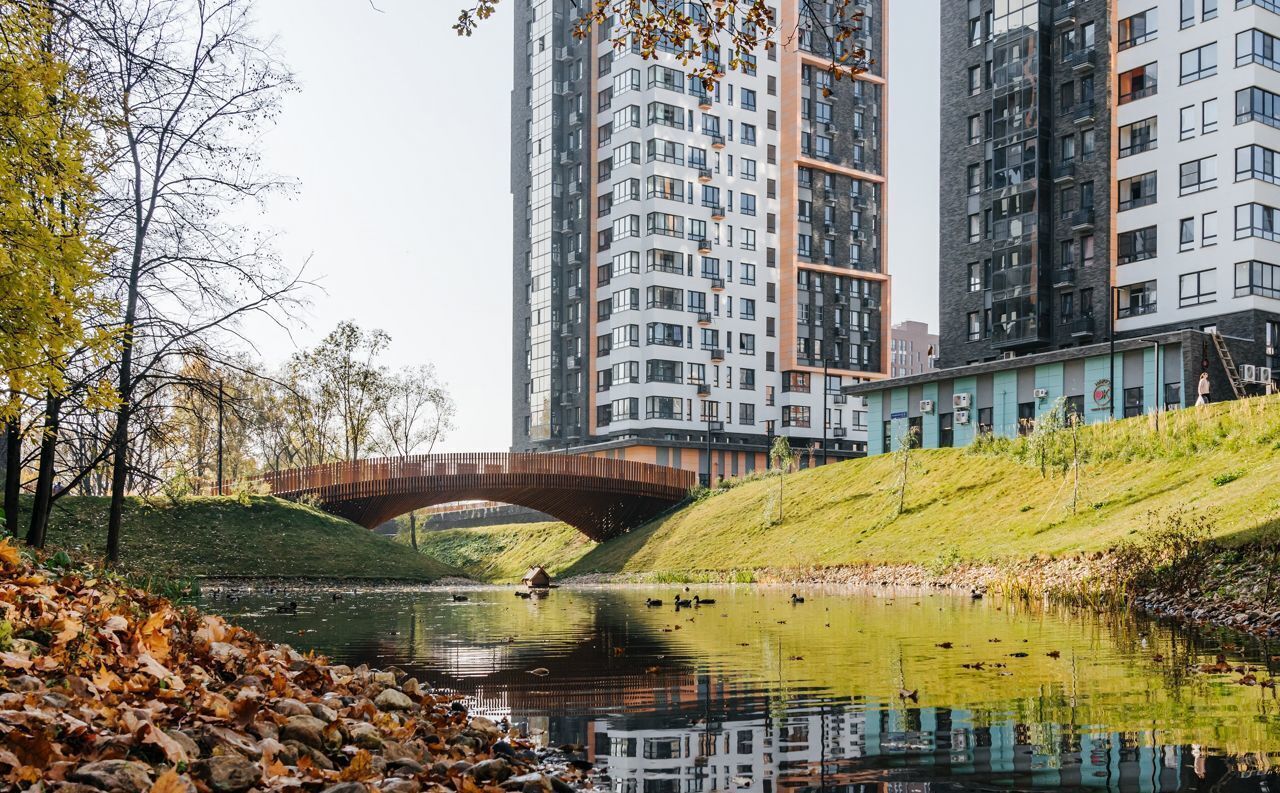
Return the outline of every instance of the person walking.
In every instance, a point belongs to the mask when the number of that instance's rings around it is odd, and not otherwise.
[[[1195,404],[1198,406],[1208,404],[1210,395],[1210,387],[1209,376],[1207,372],[1202,372],[1197,387],[1198,396]]]

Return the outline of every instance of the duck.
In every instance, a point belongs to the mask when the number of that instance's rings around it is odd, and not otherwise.
[[[689,599],[681,599],[678,594],[674,599],[675,605],[677,610],[683,607],[688,607],[692,605],[692,601]]]
[[[464,595],[453,594],[451,599],[455,602],[464,602],[468,601],[468,597]]]
[[[513,593],[517,597],[523,599],[529,599],[533,598],[532,593],[521,591],[517,591]]]
[[[646,607],[659,607],[663,605],[663,601],[660,599],[650,598],[646,598],[645,603]]]
[[[697,595],[694,595],[693,600],[693,606],[709,605],[713,605],[716,603],[715,599],[707,599],[701,598]]]
[[[331,601],[334,602],[341,600],[341,594],[337,592],[333,592],[331,595]]]
[[[276,606],[276,612],[282,614],[296,614],[298,610],[298,604],[294,601],[292,601],[287,604],[281,604]]]
[[[805,602],[805,598],[793,593],[791,596],[790,601],[793,605],[796,604],[801,604]]]

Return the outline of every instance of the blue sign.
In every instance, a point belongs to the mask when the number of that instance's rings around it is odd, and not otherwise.
[[[907,411],[896,411],[891,413],[890,418],[893,419],[905,419],[909,417]]]

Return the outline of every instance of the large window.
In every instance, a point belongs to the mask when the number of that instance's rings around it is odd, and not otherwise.
[[[1210,269],[1179,275],[1179,307],[1190,307],[1216,301],[1216,287],[1215,270]]]
[[[1280,173],[1277,168],[1280,153],[1262,146],[1255,144],[1241,147],[1236,150],[1236,182],[1251,179],[1257,179],[1274,184],[1280,184]]]
[[[1275,127],[1280,127],[1280,96],[1264,89],[1256,87],[1250,87],[1236,91],[1236,124],[1256,121]]]
[[[1235,267],[1235,297],[1254,295],[1275,299],[1280,299],[1280,265],[1254,260],[1252,261],[1238,262]]]
[[[1157,173],[1153,171],[1120,180],[1118,187],[1118,210],[1123,211],[1137,208],[1151,204],[1156,201],[1157,189]]]
[[[782,423],[784,427],[789,427],[806,428],[810,427],[810,410],[809,406],[789,405],[783,407]]]
[[[652,212],[647,215],[647,230],[649,234],[662,236],[683,237],[684,219],[685,218],[667,213]]]
[[[1152,8],[1121,20],[1118,26],[1117,47],[1122,50],[1138,45],[1155,38],[1158,26],[1158,9]]]
[[[1157,140],[1157,117],[1153,116],[1124,126],[1119,127],[1119,157],[1126,157],[1156,148]]]
[[[683,400],[677,397],[663,396],[648,396],[646,400],[646,419],[681,420],[683,412]]]
[[[1157,307],[1156,296],[1156,282],[1154,280],[1120,287],[1118,300],[1117,317],[1121,319],[1131,317],[1155,313]]]
[[[1280,210],[1266,205],[1255,203],[1238,205],[1235,209],[1235,239],[1241,239],[1251,237],[1258,237],[1271,241],[1280,241]]]
[[[1179,195],[1186,195],[1217,187],[1216,163],[1216,155],[1207,157],[1181,164],[1179,171]]]
[[[1157,255],[1157,227],[1153,225],[1144,228],[1118,233],[1117,238],[1117,260],[1119,264],[1131,263],[1153,258]]]
[[[1157,64],[1153,62],[1119,74],[1119,104],[1125,104],[1149,96],[1154,95],[1157,91],[1157,79],[1158,71]]]
[[[1276,71],[1280,71],[1280,54],[1277,50],[1277,37],[1257,29],[1250,29],[1238,33],[1236,37],[1236,66],[1243,66],[1251,63],[1255,63]]]
[[[1180,60],[1180,84],[1185,84],[1216,75],[1217,68],[1216,43],[1210,43],[1197,48],[1181,53]]]

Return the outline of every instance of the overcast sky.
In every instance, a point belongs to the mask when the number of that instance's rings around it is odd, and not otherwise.
[[[509,109],[512,63],[511,17],[507,3],[471,39],[459,39],[450,28],[463,0],[310,0],[260,0],[258,16],[263,36],[277,35],[282,56],[296,74],[301,90],[286,99],[282,113],[263,141],[265,167],[299,181],[296,195],[272,200],[255,222],[278,233],[278,247],[287,262],[297,264],[311,256],[308,273],[322,287],[288,333],[266,325],[249,328],[262,356],[273,364],[323,336],[343,318],[388,331],[394,342],[387,361],[393,365],[433,362],[458,402],[458,428],[440,451],[506,450],[510,441],[511,198],[509,192]],[[937,326],[938,0],[887,0],[889,40],[889,266],[893,279],[893,320],[916,319]]]

